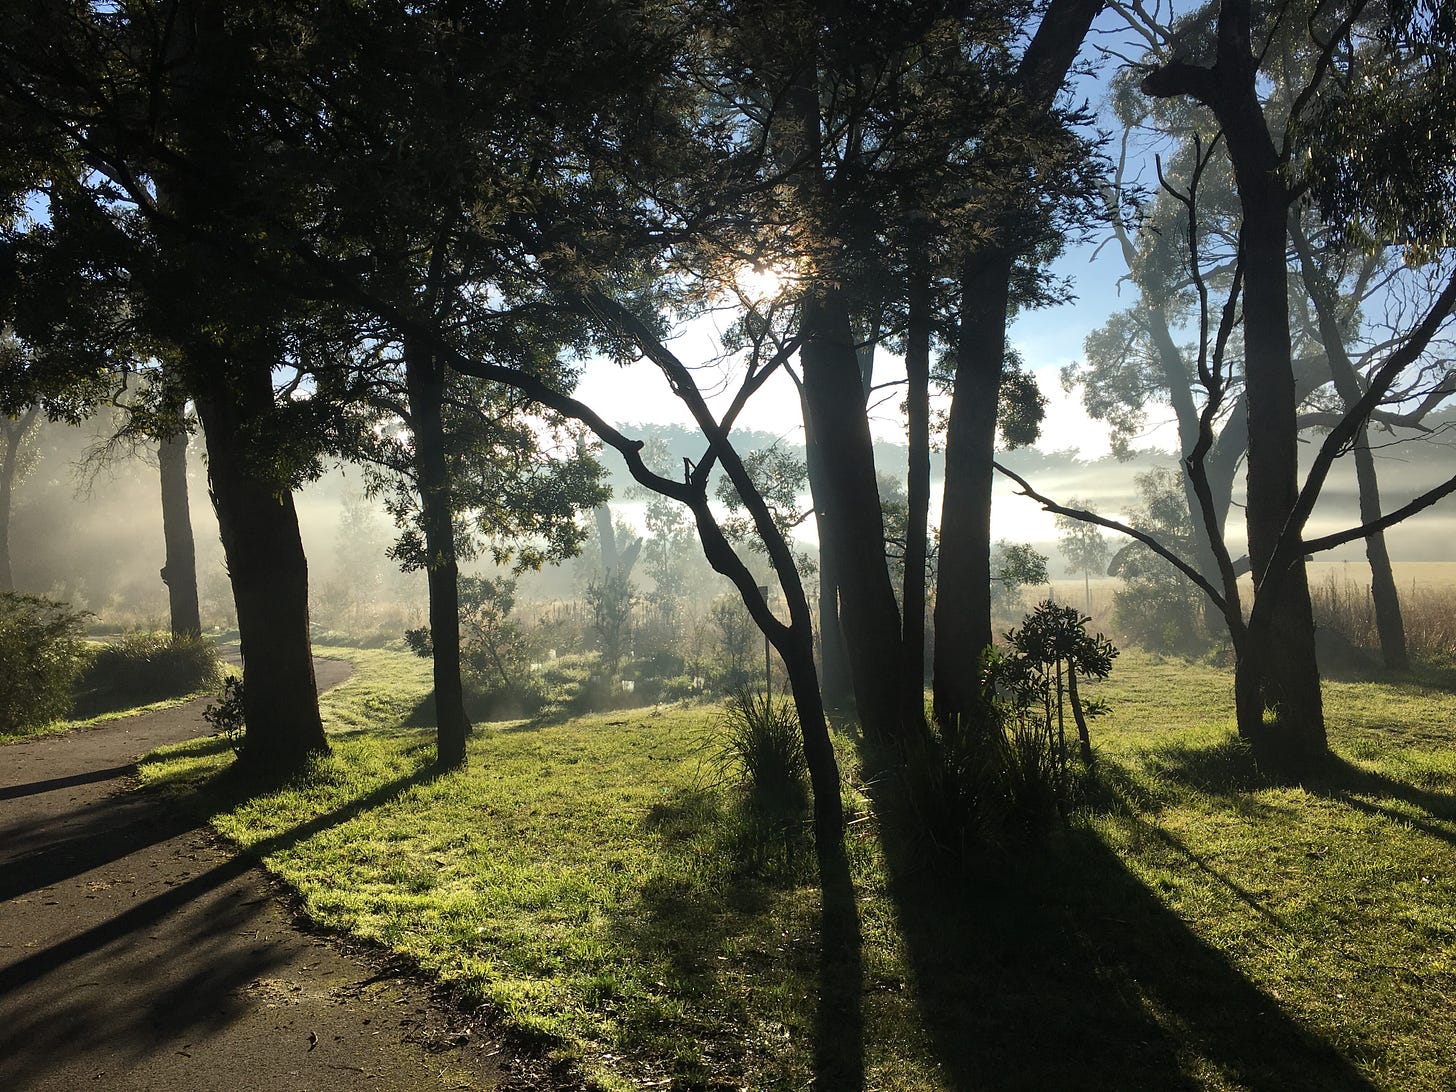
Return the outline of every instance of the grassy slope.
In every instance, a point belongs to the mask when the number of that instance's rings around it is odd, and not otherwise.
[[[543,1033],[609,1087],[804,1088],[826,1055],[856,1048],[862,1026],[868,1088],[1449,1088],[1456,1069],[1456,757],[1456,697],[1420,688],[1330,683],[1326,692],[1339,765],[1306,787],[1266,786],[1232,740],[1227,674],[1125,654],[1103,692],[1115,711],[1094,724],[1102,773],[1101,801],[1050,848],[952,884],[918,857],[883,850],[871,820],[851,827],[861,935],[856,1007],[819,1006],[818,897],[808,863],[761,846],[751,862],[715,762],[710,717],[703,708],[615,713],[548,727],[490,726],[473,735],[468,771],[430,778],[430,734],[403,726],[429,685],[425,662],[388,652],[336,651],[359,665],[355,677],[323,699],[336,750],[302,786],[230,807],[211,779],[230,755],[214,740],[175,747],[144,766],[143,777],[217,808],[216,826],[239,843],[257,847],[321,922],[374,938],[405,953],[527,1032]]]

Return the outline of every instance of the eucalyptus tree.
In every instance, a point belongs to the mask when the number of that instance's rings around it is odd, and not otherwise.
[[[1176,195],[1218,131],[1211,116],[1197,104],[1141,97],[1125,72],[1114,81],[1113,108],[1124,128],[1123,151],[1114,181],[1107,189],[1113,234],[1137,296],[1132,306],[1117,313],[1087,339],[1085,363],[1063,369],[1063,386],[1080,385],[1086,410],[1112,426],[1114,452],[1124,454],[1155,401],[1174,410],[1180,453],[1190,453],[1198,442],[1203,392],[1194,362],[1198,346],[1183,343],[1198,308],[1197,280],[1188,264],[1188,210]],[[1413,268],[1392,248],[1352,243],[1322,223],[1313,208],[1299,207],[1290,218],[1296,243],[1308,231],[1320,241],[1317,247],[1304,246],[1290,270],[1291,348],[1299,431],[1327,429],[1357,398],[1361,372],[1380,355],[1382,318],[1396,294],[1409,293]],[[1199,161],[1197,224],[1207,268],[1199,271],[1209,292],[1226,291],[1236,267],[1240,215],[1230,167],[1222,156]],[[1229,389],[1204,464],[1218,535],[1223,535],[1237,475],[1248,446],[1248,421],[1243,393],[1242,336],[1235,326],[1224,353],[1230,370]],[[1372,426],[1420,433],[1424,420],[1452,390],[1450,367],[1435,366],[1400,386],[1371,415]],[[1365,541],[1386,664],[1396,668],[1406,664],[1399,606],[1382,533],[1376,532]],[[1150,200],[1138,201],[1126,177],[1129,146],[1137,130],[1172,148],[1158,159],[1159,190]],[[1362,516],[1367,523],[1379,514],[1379,485],[1370,446],[1361,440],[1354,453]],[[1193,541],[1196,568],[1213,581],[1219,577],[1191,475],[1183,475],[1188,507],[1200,531]],[[1272,86],[1270,103],[1293,95],[1300,65],[1286,56]],[[1402,319],[1393,319],[1386,334],[1396,335]],[[1234,563],[1241,572],[1249,566],[1246,556]],[[1218,624],[1211,603],[1208,623]]]
[[[762,172],[783,196],[782,219],[792,227],[773,254],[793,268],[794,328],[804,341],[800,356],[809,474],[818,519],[826,596],[837,600],[861,723],[874,735],[901,740],[923,731],[925,559],[920,556],[929,507],[929,384],[934,347],[957,345],[954,298],[961,296],[960,319],[984,303],[976,288],[964,290],[965,257],[995,235],[1008,208],[1021,209],[1023,222],[1005,229],[1024,246],[1008,266],[989,404],[959,369],[951,425],[952,463],[942,533],[962,555],[939,566],[938,655],[960,660],[941,674],[962,676],[969,710],[980,694],[974,678],[981,648],[989,642],[989,447],[979,460],[964,440],[970,406],[982,406],[995,436],[1007,306],[1046,297],[1039,265],[1054,252],[1056,231],[1031,230],[1056,219],[1030,213],[1055,204],[1087,152],[1050,108],[1085,31],[1099,3],[1063,3],[1047,8],[1032,46],[1018,58],[1010,30],[1030,23],[1033,13],[1015,5],[907,4],[836,7],[807,3],[748,9],[726,24],[723,76],[733,110],[768,148]],[[884,553],[885,532],[865,403],[873,342],[888,339],[906,349],[911,470],[907,493],[911,548],[898,603]],[[978,532],[963,492],[971,465],[986,485],[983,563],[977,571],[969,541]],[[964,598],[977,583],[984,608],[976,640],[966,635]],[[1046,89],[1042,106],[1024,107],[1025,78]]]
[[[1349,96],[1361,61],[1353,44],[1368,8],[1361,0],[1321,7],[1301,15],[1290,4],[1256,10],[1249,0],[1220,0],[1210,20],[1194,20],[1169,37],[1156,41],[1141,87],[1151,97],[1185,97],[1205,107],[1215,120],[1232,169],[1241,208],[1237,270],[1249,428],[1246,510],[1255,595],[1235,682],[1240,732],[1298,764],[1320,757],[1327,747],[1304,558],[1303,528],[1334,457],[1405,370],[1418,359],[1450,310],[1449,291],[1437,287],[1429,310],[1369,376],[1366,390],[1328,435],[1302,487],[1298,480],[1298,429],[1286,253],[1290,212],[1322,168],[1302,171],[1302,160],[1325,164],[1339,156],[1339,147],[1322,139],[1311,108],[1324,95]],[[1292,52],[1309,56],[1305,78],[1282,98],[1266,101],[1259,82],[1270,77],[1265,65]],[[1231,296],[1210,361],[1217,370],[1235,317]],[[1221,559],[1226,600],[1237,601],[1232,568]],[[1205,481],[1198,489],[1206,526],[1214,524]],[[1203,436],[1189,458],[1195,475],[1207,448]],[[1220,376],[1202,374],[1206,389],[1221,386]],[[1274,726],[1265,725],[1265,708],[1278,711]],[[1398,6],[1390,11],[1398,23],[1405,14]]]
[[[40,413],[38,404],[31,404],[14,415],[0,415],[0,592],[13,592],[15,588],[10,552],[10,527],[14,489],[24,477],[26,466],[26,444],[38,425]]]
[[[364,463],[370,493],[380,496],[401,533],[388,553],[405,570],[426,572],[429,601],[429,637],[434,685],[438,764],[449,769],[464,764],[468,727],[461,670],[459,563],[487,556],[495,565],[510,565],[517,574],[575,555],[586,535],[576,516],[604,499],[600,464],[558,416],[540,414],[509,387],[468,379],[434,363],[432,353],[387,344],[371,346],[346,368],[328,362],[315,377],[318,398],[332,399],[359,424],[338,454]]]
[[[1077,183],[1088,149],[1068,131],[1072,117],[1056,103],[1094,18],[1103,6],[1101,0],[1052,0],[1004,83],[1004,107],[977,148],[982,186],[971,204],[978,212],[968,233],[958,271],[960,303],[955,340],[954,394],[946,432],[946,464],[935,613],[934,707],[942,721],[972,717],[979,706],[978,662],[983,649],[991,643],[991,482],[1005,364],[1008,316],[1016,299],[1032,299],[1040,264],[1053,253],[1059,239],[1058,216],[1071,211],[1069,195],[1086,189]],[[1045,177],[1052,185],[1034,184]]]

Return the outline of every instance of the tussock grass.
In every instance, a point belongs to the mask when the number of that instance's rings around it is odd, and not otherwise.
[[[143,778],[211,811],[215,825],[294,886],[311,917],[395,948],[610,1088],[803,1089],[862,1025],[867,1089],[996,1088],[1450,1088],[1456,1055],[1456,695],[1428,685],[1332,684],[1325,690],[1337,760],[1301,785],[1270,782],[1233,736],[1230,675],[1214,668],[1126,653],[1110,681],[1087,688],[1113,707],[1097,724],[1098,768],[1091,804],[1046,845],[952,882],[865,820],[850,828],[860,941],[855,958],[830,973],[859,986],[850,1012],[820,1006],[819,898],[808,863],[769,869],[742,848],[741,788],[722,779],[714,708],[685,706],[597,715],[554,725],[483,725],[471,738],[468,770],[432,777],[430,731],[406,725],[429,684],[427,663],[402,654],[340,650],[357,674],[323,699],[335,752],[290,788],[241,802],[226,792],[228,751],[208,739],[158,753],[143,766]]]

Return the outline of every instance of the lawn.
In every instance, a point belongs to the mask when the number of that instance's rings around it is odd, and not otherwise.
[[[1125,653],[1100,692],[1113,711],[1092,724],[1099,768],[1086,805],[1045,847],[1005,854],[956,877],[906,841],[887,837],[859,785],[847,784],[857,940],[846,958],[823,962],[812,856],[799,845],[751,833],[721,759],[714,709],[676,706],[614,713],[561,723],[484,725],[471,738],[468,770],[432,777],[430,731],[410,726],[430,685],[425,661],[385,651],[326,650],[356,663],[356,676],[322,698],[335,753],[289,789],[239,802],[221,773],[232,754],[215,738],[174,747],[143,763],[143,779],[207,810],[220,831],[253,851],[300,893],[305,912],[322,924],[371,938],[406,955],[524,1038],[563,1055],[604,1088],[796,1089],[845,1087],[862,1065],[865,1088],[1333,1088],[1450,1089],[1456,1069],[1456,695],[1411,684],[1327,683],[1326,699],[1337,762],[1303,786],[1268,784],[1233,739],[1230,676],[1215,668]],[[855,768],[853,740],[839,738],[844,769]]]

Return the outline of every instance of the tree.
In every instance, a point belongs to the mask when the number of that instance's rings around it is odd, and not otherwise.
[[[1290,96],[1287,116],[1270,118],[1259,89],[1261,59],[1271,55],[1263,46],[1289,31],[1277,21],[1258,28],[1268,40],[1255,49],[1255,15],[1249,0],[1220,0],[1210,40],[1186,36],[1143,77],[1142,91],[1157,98],[1183,96],[1204,105],[1217,121],[1232,166],[1240,204],[1241,224],[1236,285],[1240,283],[1249,433],[1246,517],[1256,593],[1235,681],[1240,733],[1299,766],[1326,754],[1326,739],[1304,557],[1309,544],[1300,542],[1301,531],[1338,447],[1350,439],[1398,375],[1425,347],[1450,305],[1440,298],[1410,339],[1375,372],[1367,393],[1331,432],[1302,488],[1298,485],[1296,398],[1292,360],[1286,255],[1288,214],[1303,188],[1290,169],[1296,151],[1315,151],[1297,138],[1308,104],[1319,94],[1364,8],[1363,2],[1324,11],[1308,27],[1313,60],[1306,83]],[[1212,355],[1218,369],[1234,313],[1230,304]],[[1208,449],[1204,434],[1188,459],[1194,472]],[[1237,598],[1230,571],[1225,570],[1226,601]],[[1206,521],[1211,525],[1205,483],[1199,488]],[[1265,708],[1278,711],[1274,727],[1264,726]],[[1222,381],[1201,375],[1209,391]],[[1184,197],[1192,217],[1197,218],[1191,194]],[[1197,46],[1204,47],[1204,58],[1190,57]]]
[[[10,524],[14,488],[24,478],[25,464],[25,444],[36,428],[40,415],[38,406],[34,405],[25,409],[17,416],[0,416],[0,592],[11,592],[15,590],[10,554]]]
[[[1059,533],[1059,547],[1071,571],[1081,573],[1084,577],[1084,590],[1087,612],[1091,612],[1090,593],[1090,574],[1095,571],[1103,575],[1110,552],[1109,544],[1097,527],[1059,514],[1055,520]],[[1072,499],[1067,502],[1070,507],[1079,508],[1088,506],[1083,501]]]
[[[168,589],[171,630],[174,636],[199,636],[201,631],[195,547],[191,524],[188,494],[186,454],[189,440],[188,432],[184,429],[159,440],[158,450],[165,550],[165,561],[161,575]]]
[[[1124,586],[1113,594],[1113,616],[1122,633],[1149,650],[1190,655],[1204,651],[1209,645],[1209,627],[1203,623],[1203,609],[1216,610],[1200,589],[1168,561],[1139,541],[1133,541],[1116,550],[1108,567],[1109,575],[1121,578]],[[1182,558],[1196,558],[1198,539],[1184,493],[1186,477],[1174,468],[1161,468],[1136,476],[1140,504],[1126,515],[1130,526],[1149,535]]]
[[[1055,694],[1058,735],[1062,735],[1062,713],[1065,695],[1072,710],[1083,761],[1090,768],[1094,760],[1086,717],[1102,711],[1101,703],[1082,703],[1077,677],[1104,679],[1109,675],[1118,650],[1100,634],[1090,635],[1085,631],[1090,619],[1081,615],[1075,608],[1056,604],[1048,600],[1041,603],[1025,620],[1021,627],[1006,636],[1019,656],[1041,670],[1041,690],[1049,697]],[[1048,725],[1050,729],[1051,714],[1048,710]]]
[[[1003,539],[996,542],[991,555],[991,594],[994,612],[1001,616],[1009,615],[1013,617],[1025,613],[1021,588],[1029,586],[1046,585],[1049,581],[1046,556],[1036,551],[1028,544],[1013,543]]]
[[[1177,343],[1174,329],[1195,321],[1198,299],[1188,265],[1188,211],[1165,186],[1153,200],[1135,204],[1124,187],[1129,145],[1134,131],[1150,128],[1177,140],[1172,156],[1158,158],[1159,177],[1182,186],[1196,167],[1202,175],[1197,190],[1199,229],[1210,268],[1201,272],[1209,291],[1227,291],[1236,263],[1239,214],[1230,171],[1220,159],[1194,163],[1210,137],[1208,114],[1179,100],[1147,100],[1122,75],[1113,101],[1125,129],[1116,182],[1107,192],[1113,230],[1139,297],[1134,306],[1117,314],[1086,340],[1087,364],[1063,370],[1064,387],[1080,383],[1088,413],[1113,425],[1114,450],[1122,454],[1152,399],[1166,400],[1175,411],[1181,452],[1191,452],[1198,441],[1200,383],[1192,360],[1198,349]],[[1335,400],[1351,406],[1356,381],[1350,373],[1372,363],[1384,338],[1400,333],[1394,326],[1383,336],[1365,316],[1387,314],[1392,292],[1408,296],[1410,276],[1389,248],[1369,248],[1318,222],[1314,208],[1301,206],[1290,220],[1296,237],[1315,231],[1322,244],[1292,267],[1290,283],[1304,289],[1292,293],[1291,345],[1300,430],[1324,429],[1338,416]],[[1247,417],[1243,401],[1240,334],[1235,328],[1226,352],[1231,374],[1225,414],[1215,424],[1215,439],[1204,462],[1220,536],[1233,493],[1235,471],[1247,448]],[[1372,426],[1421,430],[1423,420],[1451,390],[1450,372],[1437,367],[1372,412]],[[1382,644],[1389,664],[1404,661],[1399,606],[1380,535],[1367,541]],[[1379,516],[1379,486],[1371,453],[1356,447],[1355,460],[1364,521]],[[1192,476],[1184,476],[1187,505],[1201,531],[1191,541],[1200,573],[1217,582],[1217,566],[1203,528]],[[1274,82],[1272,99],[1289,99],[1294,80],[1284,71]],[[1358,364],[1346,350],[1346,344],[1360,347]],[[1309,284],[1327,278],[1333,274],[1325,291]],[[1132,209],[1136,232],[1127,222]],[[1208,621],[1216,622],[1211,602]],[[1286,58],[1286,70],[1298,65]],[[1242,571],[1247,558],[1234,563]]]
[[[991,207],[977,223],[984,232],[978,244],[967,247],[959,273],[961,307],[956,335],[954,396],[947,425],[945,493],[942,506],[941,553],[935,612],[934,707],[942,723],[971,716],[979,703],[978,665],[982,650],[991,644],[990,557],[990,519],[992,470],[1005,359],[1007,321],[1019,262],[1034,261],[1039,247],[1054,241],[1046,211],[1036,200],[1047,193],[1028,184],[1038,150],[1067,146],[1064,118],[1052,109],[1094,17],[1102,7],[1101,0],[1052,0],[1009,81],[1008,96],[1016,108],[1008,110],[995,131],[1002,139],[989,141],[983,169],[988,181],[1002,179],[991,191]]]

